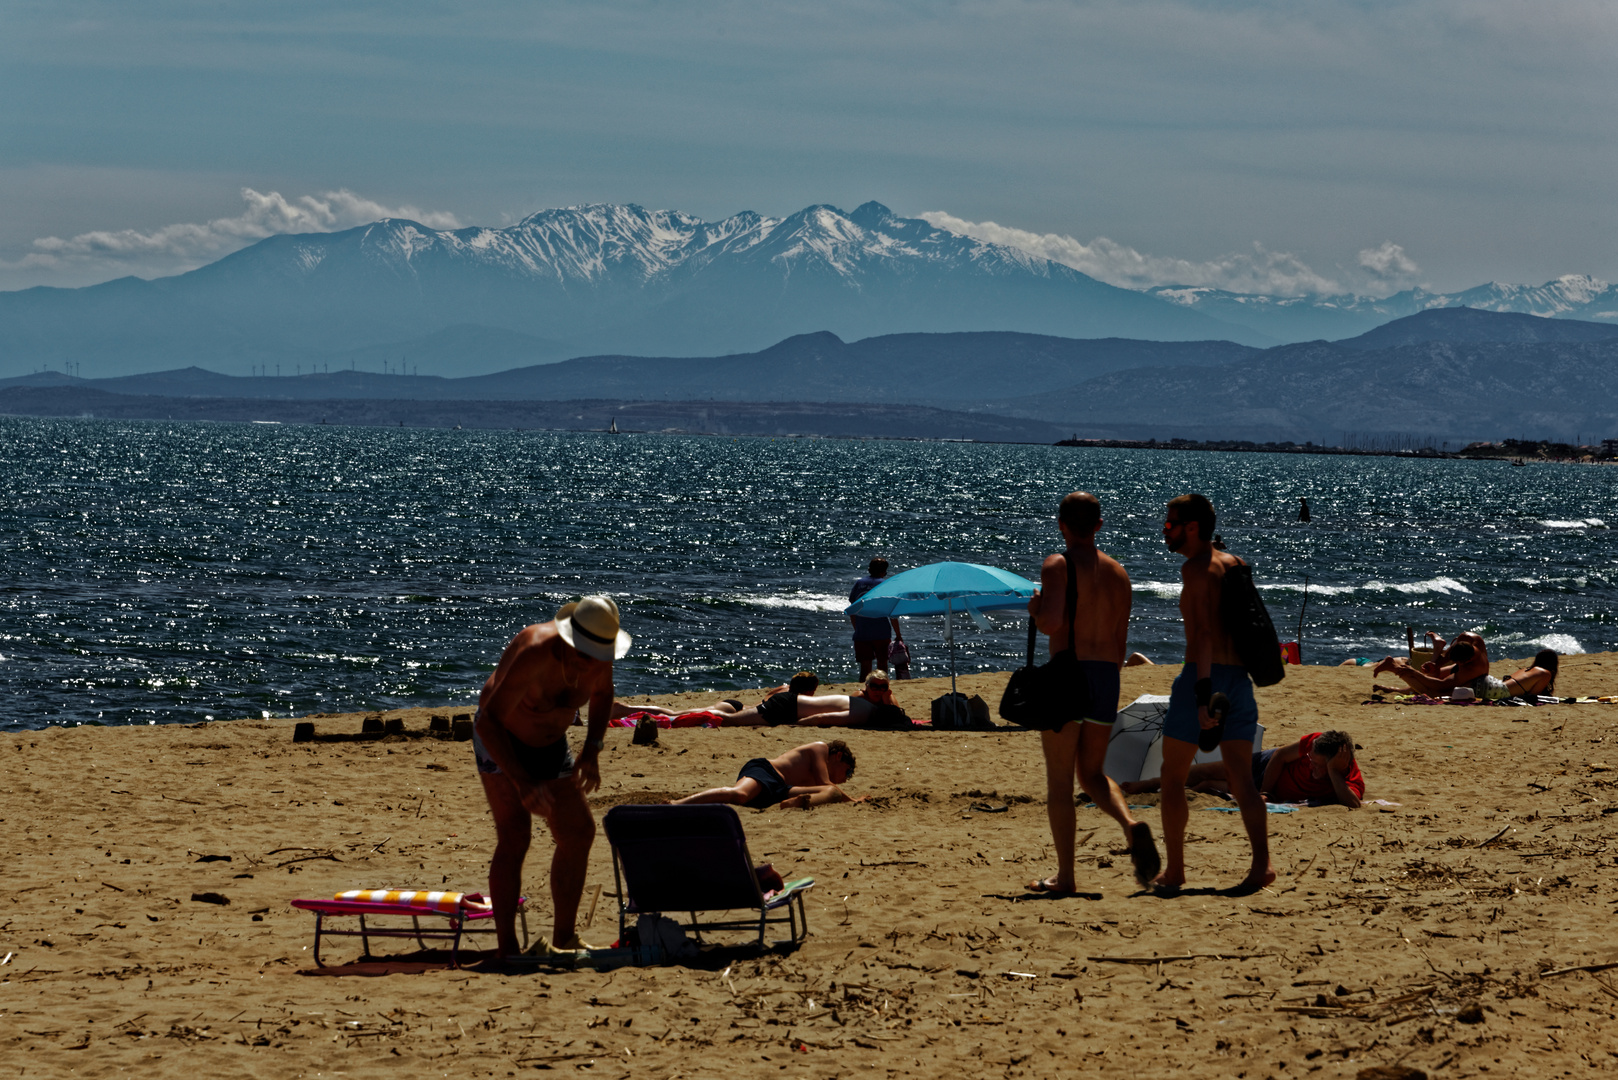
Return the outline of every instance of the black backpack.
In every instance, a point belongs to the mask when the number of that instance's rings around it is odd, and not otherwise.
[[[1228,567],[1224,575],[1220,601],[1220,620],[1231,638],[1237,653],[1255,685],[1265,687],[1279,683],[1285,677],[1285,667],[1280,651],[1279,639],[1269,614],[1256,588],[1250,567],[1239,559],[1235,566]]]

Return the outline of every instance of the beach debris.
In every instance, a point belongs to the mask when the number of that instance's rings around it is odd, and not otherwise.
[[[1400,1065],[1390,1065],[1388,1066],[1373,1066],[1361,1069],[1356,1075],[1356,1080],[1428,1080],[1428,1074],[1421,1069]]]
[[[995,814],[1007,812],[1010,808],[1006,805],[998,805],[985,802],[975,802],[970,805],[969,809],[974,812]]]
[[[229,862],[233,861],[232,856],[219,854],[202,854],[192,852],[200,856],[194,862],[201,863],[224,862]]]
[[[232,902],[223,894],[215,892],[199,892],[191,894],[191,900],[194,902],[200,902],[218,905],[228,905]]]

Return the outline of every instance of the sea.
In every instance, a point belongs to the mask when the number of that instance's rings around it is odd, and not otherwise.
[[[1128,569],[1135,593],[1128,646],[1159,662],[1179,662],[1184,644],[1176,606],[1179,562],[1160,537],[1165,501],[1190,490],[1212,498],[1227,548],[1251,562],[1283,640],[1297,639],[1308,664],[1404,652],[1406,629],[1481,633],[1494,657],[1618,650],[1618,468],[1379,457],[1129,450],[940,442],[0,418],[0,726],[133,725],[426,706],[467,707],[512,634],[585,592],[613,595],[635,645],[614,671],[619,694],[750,690],[809,667],[829,682],[855,678],[846,596],[874,554],[898,570],[946,559],[992,564],[1036,580],[1043,555],[1061,547],[1054,514],[1063,493],[1086,488],[1103,501],[1102,546]],[[953,651],[940,616],[905,620],[916,676],[982,670],[1011,670],[1024,661],[1026,616],[1012,612],[953,624]],[[1313,520],[1298,522],[1299,497],[1308,498]]]

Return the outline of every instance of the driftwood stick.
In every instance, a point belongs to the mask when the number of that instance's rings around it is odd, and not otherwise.
[[[1271,956],[1276,954],[1266,952],[1262,953],[1236,954],[1232,953],[1211,953],[1145,957],[1089,956],[1088,960],[1094,962],[1108,962],[1141,965],[1153,965],[1161,963],[1202,959],[1243,960]]]
[[[1540,972],[1540,978],[1555,976],[1573,972],[1596,972],[1618,968],[1618,962],[1572,966]]]
[[[583,921],[583,926],[587,929],[592,926],[598,903],[603,891],[603,886],[599,883],[595,885],[587,913]]]
[[[1496,833],[1487,839],[1475,845],[1480,848],[1493,842],[1512,830],[1512,826],[1508,825],[1503,827]]]

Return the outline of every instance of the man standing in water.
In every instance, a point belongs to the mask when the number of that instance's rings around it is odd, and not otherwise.
[[[1078,676],[1088,684],[1085,715],[1041,733],[1047,788],[1047,812],[1058,862],[1056,876],[1032,881],[1028,887],[1034,892],[1069,893],[1075,891],[1074,857],[1076,820],[1073,790],[1075,776],[1094,804],[1122,825],[1138,882],[1145,887],[1158,872],[1160,862],[1148,825],[1134,820],[1119,788],[1102,770],[1117,710],[1120,668],[1124,664],[1132,594],[1129,577],[1120,564],[1096,548],[1095,535],[1103,523],[1098,497],[1086,492],[1071,492],[1060,503],[1058,525],[1067,551],[1047,556],[1041,570],[1041,587],[1030,599],[1028,612],[1048,638],[1052,656],[1073,647],[1079,667]],[[1070,626],[1065,600],[1071,574],[1077,598]]]
[[[1164,729],[1160,806],[1167,858],[1165,870],[1152,882],[1162,894],[1174,894],[1185,884],[1184,839],[1189,813],[1184,787],[1203,731],[1224,724],[1219,744],[1232,797],[1236,799],[1252,849],[1252,865],[1237,890],[1249,893],[1273,882],[1275,874],[1269,860],[1265,804],[1253,782],[1251,771],[1252,745],[1257,731],[1257,712],[1252,683],[1221,620],[1220,601],[1225,571],[1239,560],[1209,544],[1216,522],[1215,509],[1205,496],[1188,493],[1169,501],[1163,531],[1168,548],[1184,558],[1180,604],[1186,639],[1185,667],[1173,684]],[[1220,715],[1210,714],[1211,703]]]
[[[576,917],[596,825],[584,795],[600,787],[598,759],[614,696],[612,663],[626,654],[632,638],[620,630],[618,608],[610,598],[597,594],[561,608],[553,621],[527,626],[512,639],[482,689],[474,728],[474,754],[496,828],[496,845],[489,872],[499,958],[516,957],[515,913],[534,815],[545,819],[556,844],[549,873],[555,925],[546,952],[586,949],[576,931]],[[588,705],[588,728],[583,750],[575,766],[566,735],[579,709]]]

